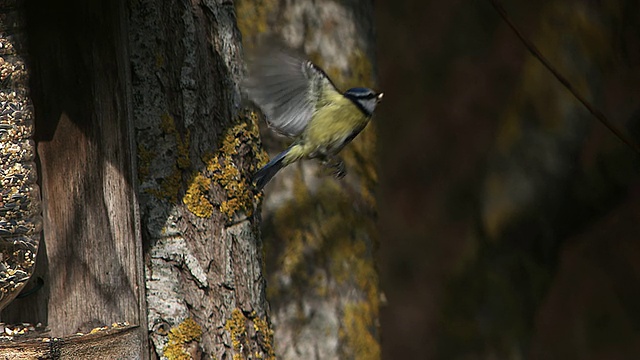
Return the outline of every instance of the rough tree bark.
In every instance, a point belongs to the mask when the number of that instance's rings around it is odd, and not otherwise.
[[[155,354],[173,358],[188,354],[195,358],[273,358],[272,334],[268,317],[262,266],[262,245],[254,212],[254,204],[258,199],[248,185],[248,177],[265,158],[260,146],[255,114],[241,110],[238,85],[242,69],[241,45],[232,3],[223,0],[183,1],[143,0],[131,2],[129,28],[133,86],[133,101],[138,157],[138,174],[143,236],[146,246],[145,267],[149,330]]]
[[[375,120],[342,152],[349,174],[340,182],[322,171],[315,162],[306,161],[283,170],[266,189],[266,199],[263,206],[264,228],[263,232],[267,256],[266,266],[269,277],[268,296],[272,311],[278,357],[287,359],[375,359],[380,357],[378,315],[380,294],[374,256],[377,245],[375,226],[376,205],[373,190],[377,180],[374,152],[375,137]],[[303,49],[313,61],[323,67],[341,90],[356,86],[374,87],[373,4],[369,1],[256,1],[243,0],[235,2],[245,47],[251,47],[264,36],[282,37],[291,47]],[[273,154],[283,149],[286,142],[264,131],[268,151]]]

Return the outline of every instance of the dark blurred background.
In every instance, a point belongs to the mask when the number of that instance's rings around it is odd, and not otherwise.
[[[538,61],[531,56],[487,0],[460,1],[376,0],[379,83],[386,96],[375,121],[379,135],[380,186],[379,191],[380,271],[387,304],[382,310],[383,352],[385,359],[640,359],[640,158],[586,111]],[[512,19],[585,98],[603,111],[613,123],[639,141],[640,115],[640,10],[639,1],[536,1],[512,0],[504,4]]]

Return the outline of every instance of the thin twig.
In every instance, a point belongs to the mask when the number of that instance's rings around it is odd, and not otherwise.
[[[604,114],[577,92],[568,80],[555,69],[548,60],[544,57],[533,43],[526,38],[510,19],[506,11],[499,0],[491,0],[492,5],[517,36],[531,53],[535,57],[543,64],[570,93],[588,109],[591,114],[595,117],[620,139],[626,144],[640,154],[640,146],[615,126],[606,118]]]

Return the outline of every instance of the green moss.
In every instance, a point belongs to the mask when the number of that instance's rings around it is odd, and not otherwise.
[[[155,63],[156,69],[160,69],[164,68],[165,64],[165,59],[163,54],[159,52],[157,54],[156,52]]]
[[[189,154],[189,150],[190,146],[189,142],[190,136],[190,132],[191,131],[187,130],[184,137],[176,136],[176,142],[178,152],[178,156],[176,162],[178,168],[185,170],[189,169],[191,165]]]
[[[174,118],[167,112],[165,111],[161,116],[161,121],[160,126],[162,131],[166,134],[173,134],[177,133],[177,131]]]
[[[192,358],[186,350],[185,345],[193,341],[200,341],[202,333],[201,327],[191,318],[187,318],[180,324],[176,327],[172,328],[169,333],[169,341],[163,351],[164,356],[171,360],[188,360]]]
[[[159,188],[151,189],[145,191],[159,199],[164,199],[176,204],[178,201],[178,196],[182,183],[183,170],[188,170],[191,166],[189,155],[190,139],[190,134],[188,130],[183,138],[176,127],[174,118],[169,113],[165,112],[161,116],[160,128],[164,134],[173,136],[176,143],[177,153],[176,159],[170,175],[160,180]]]
[[[191,164],[189,157],[190,135],[189,130],[186,130],[185,137],[181,136],[176,127],[174,118],[168,113],[166,112],[161,115],[161,128],[163,132],[169,135],[174,135],[176,143],[177,151],[178,155],[176,161],[178,168],[183,169],[188,169]]]
[[[181,187],[182,181],[182,173],[174,164],[174,166],[170,175],[162,179],[161,180],[159,188],[150,188],[145,191],[159,199],[164,199],[172,203],[176,204],[178,201],[178,194]]]
[[[137,148],[137,152],[138,164],[137,162],[138,178],[139,182],[141,183],[147,179],[150,173],[150,169],[151,163],[154,157],[153,153],[147,149],[143,144],[139,144]]]

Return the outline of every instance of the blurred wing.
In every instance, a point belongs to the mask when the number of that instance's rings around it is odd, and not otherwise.
[[[268,124],[278,132],[288,136],[296,136],[302,133],[312,117],[317,103],[323,91],[337,91],[325,73],[319,68],[307,60],[281,49],[264,51],[249,63],[249,75],[243,84],[247,91],[249,96],[262,110],[266,116]]]

